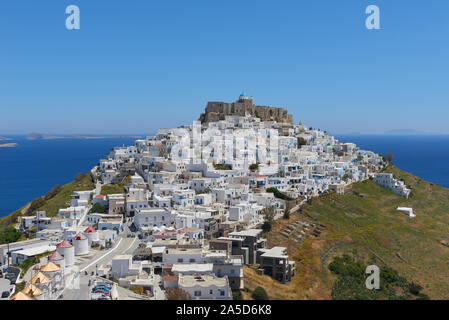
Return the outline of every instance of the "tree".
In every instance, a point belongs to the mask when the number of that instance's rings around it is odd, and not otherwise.
[[[288,209],[287,211],[287,208],[286,208],[283,215],[283,218],[287,220],[290,218],[290,214]]]
[[[387,153],[387,161],[390,162],[394,159],[394,157],[392,153]]]
[[[257,287],[256,287],[252,293],[252,298],[255,300],[269,300],[268,297],[268,296],[264,288],[259,286]]]
[[[168,288],[165,293],[167,300],[190,300],[192,299],[190,294],[184,290],[179,288]]]
[[[264,222],[262,226],[262,227],[263,232],[268,232],[272,229],[271,228],[274,218],[274,209],[271,207],[269,207],[264,209]]]

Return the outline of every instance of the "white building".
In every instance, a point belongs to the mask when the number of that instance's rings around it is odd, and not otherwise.
[[[170,210],[163,208],[149,208],[147,209],[138,210],[134,218],[134,223],[138,229],[142,229],[142,227],[148,227],[155,226],[159,227],[164,226],[171,226],[172,222],[174,222],[174,216]]]
[[[133,263],[131,255],[119,255],[114,257],[111,263],[111,274],[117,279],[129,276],[136,276],[140,274],[142,270],[142,267],[140,263]]]
[[[403,181],[399,181],[394,178],[393,174],[389,173],[374,173],[373,178],[374,182],[381,186],[391,190],[393,192],[408,199],[411,190],[407,188]]]
[[[178,286],[181,289],[189,293],[193,300],[232,300],[232,293],[228,281],[228,277],[217,277],[213,275],[183,275],[179,275]]]

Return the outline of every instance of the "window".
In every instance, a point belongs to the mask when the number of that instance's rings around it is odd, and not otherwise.
[[[213,294],[213,290],[211,288],[210,293],[211,296]]]
[[[178,258],[177,262],[178,260],[178,263],[183,263],[183,258]]]
[[[201,291],[195,291],[194,294],[194,296],[201,296]]]
[[[195,261],[194,257],[193,259],[192,257],[189,261],[190,263],[194,263]]]
[[[220,291],[220,296],[225,296],[225,291],[223,290]]]

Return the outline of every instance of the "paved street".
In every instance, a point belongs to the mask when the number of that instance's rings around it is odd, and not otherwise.
[[[90,287],[88,286],[89,280],[94,280],[95,277],[92,277],[92,272],[95,274],[97,266],[110,264],[114,256],[121,254],[131,254],[137,247],[139,242],[137,238],[126,238],[119,236],[117,239],[117,246],[106,251],[100,251],[94,254],[91,259],[71,269],[76,272],[74,275],[68,275],[66,281],[65,288],[63,292],[63,300],[90,300]],[[117,287],[119,297],[128,297],[128,293],[134,294],[132,292],[123,288]],[[74,270],[80,270],[78,272]]]
[[[11,292],[13,286],[11,285],[9,280],[2,278],[0,278],[0,300],[8,300],[9,298],[10,297],[2,298],[1,299],[1,294],[5,291]]]

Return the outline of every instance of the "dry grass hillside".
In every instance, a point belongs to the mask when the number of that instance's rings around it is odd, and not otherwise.
[[[422,292],[426,294],[432,299],[449,299],[449,248],[445,242],[449,243],[449,189],[427,182],[392,166],[385,171],[394,173],[395,177],[402,179],[413,188],[410,198],[405,199],[377,185],[370,180],[354,184],[347,189],[344,195],[331,194],[313,199],[312,203],[305,205],[301,213],[292,214],[289,220],[282,219],[275,222],[272,229],[267,235],[269,247],[278,245],[287,247],[290,257],[297,262],[297,272],[291,283],[283,285],[266,276],[259,275],[252,268],[245,268],[245,284],[249,292],[244,292],[244,298],[250,298],[250,292],[258,285],[264,287],[271,299],[331,299],[332,288],[336,278],[328,269],[328,265],[336,255],[341,256],[344,252],[364,262],[375,263],[380,266],[388,265],[408,280],[420,284],[423,288]],[[281,234],[297,220],[324,226],[318,234],[309,236],[305,240],[297,242],[297,233],[293,232],[291,236]],[[412,219],[395,209],[399,206],[413,207],[416,217]]]

